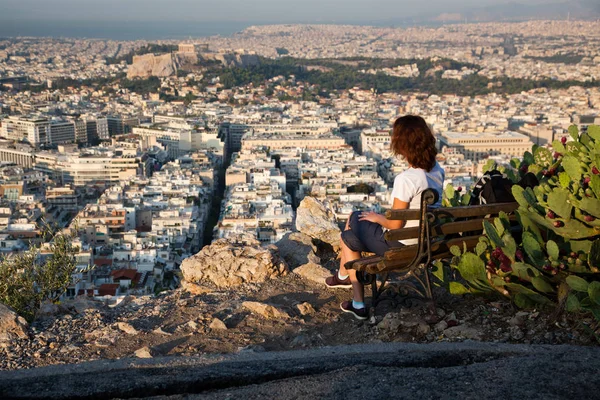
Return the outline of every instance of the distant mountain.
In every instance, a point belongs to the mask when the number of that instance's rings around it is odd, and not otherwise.
[[[466,12],[466,16],[469,20],[476,21],[491,21],[541,19],[565,19],[570,15],[571,18],[584,19],[597,19],[600,15],[600,3],[596,1],[581,0],[577,1],[532,5],[513,2],[507,4],[490,6],[473,9]]]
[[[408,18],[400,22],[409,24],[422,23],[436,23],[461,22],[466,20],[470,22],[520,21],[548,19],[566,19],[569,15],[573,19],[595,20],[600,18],[600,1],[596,0],[571,0],[573,1],[553,2],[542,4],[525,4],[513,2],[488,6],[464,8],[456,7],[444,10],[435,14],[430,13],[421,15],[417,17]]]

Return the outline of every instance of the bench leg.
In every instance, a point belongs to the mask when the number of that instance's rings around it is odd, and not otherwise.
[[[429,303],[430,311],[432,314],[436,314],[436,308],[435,299],[434,299],[432,286],[430,272],[428,267],[426,265],[424,272],[424,277],[425,283],[424,288],[426,293],[427,299]]]
[[[387,281],[388,277],[388,273],[386,272],[381,275],[382,281],[378,288],[377,285],[377,278],[373,279],[372,284],[371,282],[372,292],[372,301],[373,307],[377,307],[376,306],[380,300],[380,297],[383,292],[386,288],[385,288]]]

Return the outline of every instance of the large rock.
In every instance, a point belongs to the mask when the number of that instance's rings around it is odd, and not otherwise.
[[[138,332],[133,326],[128,323],[124,322],[117,322],[116,327],[121,331],[127,334],[132,335],[136,335],[139,333]]]
[[[184,280],[183,282],[182,280],[182,286],[184,290],[195,296],[198,296],[213,292],[213,289],[204,286],[189,282]]]
[[[24,318],[19,316],[10,308],[0,303],[0,342],[10,341],[18,338],[23,339],[28,337],[28,325]]]
[[[285,312],[271,305],[258,302],[246,301],[242,303],[243,308],[244,308],[255,314],[259,315],[267,319],[288,319],[289,315]]]
[[[127,76],[129,79],[138,77],[143,78],[147,78],[152,76],[161,77],[166,77],[176,74],[178,67],[178,60],[176,56],[172,54],[155,55],[153,54],[144,54],[146,55],[134,56],[132,65],[130,65],[127,72]]]
[[[305,279],[313,282],[319,284],[324,285],[325,279],[332,275],[329,270],[318,264],[312,263],[308,263],[293,270],[293,274],[294,273],[300,276]]]
[[[220,288],[228,288],[238,286],[245,283],[258,283],[287,274],[288,270],[285,261],[281,259],[275,246],[261,247],[257,240],[246,237],[241,237],[230,239],[220,239],[205,247],[197,254],[183,261],[181,268],[185,281],[200,284],[210,283]]]
[[[211,330],[226,330],[228,329],[225,323],[221,320],[217,318],[213,318],[213,319],[209,327]]]
[[[305,316],[313,315],[316,312],[314,308],[310,303],[306,302],[299,304],[295,306],[300,315]]]
[[[340,236],[341,232],[335,220],[334,214],[324,206],[321,202],[314,198],[310,197],[305,197],[300,204],[297,210],[296,219],[296,229],[300,232],[307,235],[312,238],[330,244],[336,252],[339,249]]]
[[[153,358],[153,350],[148,347],[144,347],[139,349],[134,352],[135,357],[140,358]]]
[[[62,306],[69,310],[73,310],[75,312],[79,314],[83,314],[90,309],[92,311],[100,309],[103,306],[101,302],[92,299],[85,296],[78,296],[73,299],[67,300],[62,303]],[[126,305],[130,300],[125,299],[119,304]]]
[[[291,270],[308,263],[320,264],[321,260],[316,254],[317,248],[312,242],[312,238],[300,232],[294,232],[285,235],[276,245],[282,258],[286,261]]]

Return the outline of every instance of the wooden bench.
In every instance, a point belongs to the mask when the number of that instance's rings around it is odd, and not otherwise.
[[[429,189],[422,193],[420,209],[390,210],[386,212],[386,218],[393,220],[419,220],[419,226],[390,230],[385,233],[386,241],[416,239],[417,244],[391,249],[382,256],[370,256],[346,263],[346,268],[357,270],[357,279],[364,284],[372,286],[372,307],[376,307],[382,293],[390,288],[388,281],[389,273],[397,273],[398,277],[397,288],[399,292],[410,297],[418,297],[433,302],[432,284],[430,274],[430,268],[433,261],[453,257],[450,248],[455,245],[470,250],[474,249],[483,233],[483,220],[492,221],[500,212],[513,213],[518,207],[518,202],[444,208],[431,208],[439,200],[437,191]],[[514,231],[521,229],[516,225]],[[382,281],[378,284],[378,275]],[[413,277],[412,282],[406,280]],[[510,219],[515,219],[513,214]]]

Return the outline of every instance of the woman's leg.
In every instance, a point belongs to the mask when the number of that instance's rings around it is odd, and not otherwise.
[[[353,300],[357,302],[364,302],[364,287],[357,279],[355,270],[347,270],[342,264],[340,267],[340,273],[343,275],[349,275],[352,284],[353,294]],[[346,262],[352,261],[360,259],[361,255],[360,252],[356,252],[349,249],[342,241],[342,258],[345,258]]]
[[[353,294],[353,300],[359,302],[364,302],[364,286],[356,279],[356,270],[347,270],[344,265],[348,262],[360,259],[361,255],[360,252],[354,251],[347,246],[343,240],[340,240],[341,254],[340,266],[339,270],[339,274],[344,276],[349,275],[352,284]],[[349,218],[345,228],[345,230],[350,230],[350,218]]]
[[[349,261],[351,261],[346,258],[346,252],[344,251],[344,247],[347,247],[345,243],[342,239],[340,236],[340,246],[341,252],[340,260],[339,275],[345,276],[349,275],[348,271],[345,267],[345,264]],[[350,218],[348,218],[346,225],[344,229],[345,231],[350,229]]]

